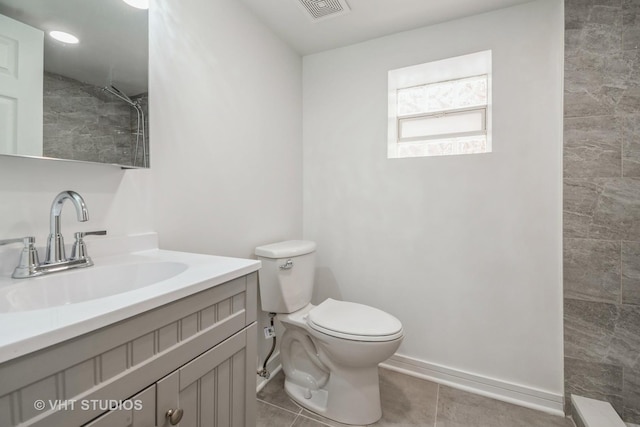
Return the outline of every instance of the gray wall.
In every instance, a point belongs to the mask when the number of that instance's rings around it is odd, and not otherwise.
[[[640,41],[640,0],[565,0],[565,32],[564,230],[565,372],[566,393],[609,401],[626,421],[640,424],[640,59],[638,48]]]
[[[98,87],[52,73],[45,72],[43,86],[44,93],[43,102],[44,118],[43,141],[43,155],[47,157],[128,165],[133,165],[135,141],[134,133],[138,124],[135,110],[122,101],[104,92]]]

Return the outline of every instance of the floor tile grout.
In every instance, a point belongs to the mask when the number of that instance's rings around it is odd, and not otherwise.
[[[261,399],[257,398],[257,401],[264,403],[268,405],[285,411],[295,415],[300,415],[302,411],[300,408],[297,413],[290,410],[275,404],[265,401]]]
[[[308,413],[314,416],[310,416],[304,412],[308,411],[296,402],[289,398],[289,402],[293,403],[293,404],[297,409],[297,413],[292,410],[279,405],[287,405],[288,402],[282,402],[282,396],[280,396],[277,403],[273,403],[266,401],[261,398],[257,398],[258,401],[281,410],[288,414],[294,415],[294,419],[287,427],[292,427],[301,423],[304,424],[304,423],[316,425],[318,427],[332,427],[332,424],[325,422],[320,415],[310,412]],[[450,415],[448,410],[442,411],[442,413],[439,413],[439,402],[442,397],[447,405],[452,398],[449,392],[444,391],[441,384],[433,382],[429,382],[437,387],[430,389],[435,393],[430,395],[429,401],[429,405],[432,409],[428,411],[430,414],[433,421],[431,425],[434,427],[438,427],[438,420],[439,416],[446,424],[447,419]],[[571,417],[563,417],[569,419],[569,421],[565,421],[563,425],[570,425],[575,427],[575,421]],[[460,410],[459,406],[453,405],[452,410],[457,411],[455,410]],[[427,419],[423,417],[424,426],[429,425]],[[469,393],[465,393],[470,396],[476,396]],[[426,401],[422,401],[423,405],[428,403]],[[280,424],[285,426],[288,424],[284,423]],[[380,425],[386,425],[389,423],[383,423]],[[487,407],[491,408],[491,405],[487,405]],[[556,425],[555,421],[551,424]],[[272,392],[273,395],[278,394]],[[477,399],[482,397],[474,397]],[[284,413],[281,413],[283,417],[284,417]],[[283,389],[281,393],[284,393]],[[464,404],[462,407],[464,410]],[[369,427],[373,427],[371,424]],[[435,407],[432,405],[435,404]],[[435,403],[431,403],[435,401]]]
[[[435,427],[437,427],[438,406],[439,400],[440,388],[440,384],[437,384],[436,394],[435,407],[434,426]]]
[[[326,426],[331,427],[330,425],[320,420],[306,416],[301,412],[299,415],[299,417],[302,417],[313,421],[323,425]]]

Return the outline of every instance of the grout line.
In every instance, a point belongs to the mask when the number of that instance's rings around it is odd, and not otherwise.
[[[317,423],[321,424],[325,426],[332,427],[331,425],[324,422],[318,419],[306,416],[301,412],[298,417],[301,417],[306,419],[311,420]]]
[[[294,412],[290,410],[277,405],[263,400],[258,398],[257,397],[257,401],[261,402],[274,407],[282,410],[295,415],[299,415],[301,412],[301,410],[297,412]]]
[[[439,400],[439,394],[441,385],[439,384],[437,384],[437,390],[435,406],[435,412],[434,423],[434,427],[437,427],[438,406]]]
[[[298,422],[298,418],[300,418],[300,414],[298,414],[289,427],[293,427],[295,424],[297,420]]]
[[[623,303],[623,284],[622,286],[623,280],[623,264],[624,266],[623,259],[623,244],[624,244],[622,240],[620,240],[620,265],[619,263],[620,269],[620,286],[619,291],[620,289],[619,300],[619,304],[622,305]]]
[[[311,417],[304,414],[305,409],[296,402],[292,400],[290,401],[298,407],[298,411],[296,414],[292,411],[274,404],[264,401],[260,399],[256,399],[262,402],[296,415],[297,415],[296,420],[301,417],[310,420],[328,427],[333,427],[332,425],[327,423],[323,421],[325,418],[317,414],[313,414],[322,419],[320,419]],[[365,425],[361,427],[366,427]]]

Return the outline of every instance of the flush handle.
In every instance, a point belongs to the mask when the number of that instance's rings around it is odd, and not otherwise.
[[[165,417],[168,420],[171,425],[177,425],[181,420],[184,414],[184,413],[183,409],[179,408],[175,409],[170,409],[166,412]]]
[[[279,266],[280,269],[283,270],[288,270],[293,268],[294,264],[292,260],[290,259],[288,259],[285,263],[285,264]]]

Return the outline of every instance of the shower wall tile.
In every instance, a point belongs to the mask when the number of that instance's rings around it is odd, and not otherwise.
[[[565,334],[565,356],[568,357],[596,363],[604,363],[633,368],[640,368],[640,307],[632,305],[620,305],[565,298],[564,330]]]
[[[570,8],[568,3],[565,9],[565,30],[570,30],[581,29],[588,20],[591,11],[592,1],[586,1],[570,0],[571,6]],[[569,3],[569,0],[566,1]]]
[[[611,356],[614,352],[615,336],[615,330],[619,315],[618,305],[613,304],[579,300],[565,297],[564,308],[564,314],[565,356],[568,357],[596,363],[612,363]]]
[[[581,28],[582,33],[579,39],[574,39],[577,43],[577,47],[580,51],[598,53],[605,55],[620,51],[622,50],[623,32],[621,25],[622,21],[621,9],[617,7],[600,6],[591,8],[590,18]]]
[[[634,114],[638,112],[640,108],[640,87],[628,87],[623,93],[618,102],[617,110],[621,114]]]
[[[637,49],[640,45],[640,28],[637,28],[637,26],[630,26],[625,25],[622,32],[623,49],[628,50]]]
[[[590,234],[590,228],[592,221],[593,213],[595,212],[601,190],[595,181],[586,179],[569,179],[565,178],[563,185],[563,233],[566,238],[588,238]]]
[[[623,417],[627,422],[636,423],[636,424],[640,423],[640,369],[636,368],[623,368],[623,389],[624,409],[624,413]]]
[[[65,142],[70,143],[71,155],[73,160],[92,161],[98,161],[97,154],[96,156],[97,150],[95,136],[86,134],[73,134],[69,140]]]
[[[608,115],[615,113],[619,100],[624,95],[626,69],[622,49],[623,34],[622,29],[622,10],[620,2],[609,2],[601,1],[596,4],[592,2],[566,1],[565,34],[565,117],[586,117]]]
[[[640,177],[640,114],[634,114],[623,117],[622,124],[622,168],[624,177]],[[640,76],[640,69],[638,72]]]
[[[640,179],[634,178],[596,178],[592,179],[564,179],[564,237],[601,239],[612,240],[618,239],[625,240],[640,240]]]
[[[623,17],[621,11],[621,5],[618,4],[606,5],[595,4],[590,10],[590,14],[588,16],[588,23],[599,24],[619,29],[623,22]]]
[[[44,112],[43,143],[45,156],[76,160],[115,163],[127,165],[132,164],[130,135],[131,131],[130,107],[119,100],[113,100],[96,87],[50,73],[45,73],[43,105]],[[122,145],[126,140],[127,148]]]
[[[614,362],[632,370],[640,370],[640,306],[626,305],[620,306],[620,313],[616,323],[610,359]]]
[[[623,51],[622,56],[625,75],[625,87],[638,87],[640,84],[640,51],[637,49]],[[637,114],[637,111],[633,113]]]
[[[62,141],[68,137],[53,137],[55,138],[50,138],[47,146],[43,153],[45,157],[46,156],[56,158],[71,159],[71,149],[70,145]],[[45,125],[44,132],[47,132]]]
[[[581,117],[588,116],[609,115],[614,113],[615,109],[615,103],[610,98],[605,89],[593,90],[586,88],[577,88],[567,89],[564,96],[564,117]]]
[[[612,238],[626,240],[640,240],[640,179],[634,178],[627,178],[623,179],[610,179],[599,182],[603,189],[593,217],[592,237],[600,238]]]
[[[621,292],[621,284],[620,263],[621,246],[619,241],[596,240],[590,239],[565,239],[563,252],[564,256],[564,297],[576,299],[614,303],[620,302]]]
[[[568,397],[573,394],[599,400],[609,401],[617,412],[622,416],[624,409],[623,386],[623,371],[621,367],[611,364],[591,362],[581,360],[568,357],[565,360],[565,395]]]
[[[564,265],[565,377],[566,393],[609,401],[626,422],[640,423],[640,89],[640,0],[565,0],[565,124],[564,147]]]
[[[590,177],[621,177],[621,164],[620,160],[622,147],[621,127],[618,119],[613,116],[601,116],[599,117],[588,117],[566,118],[564,122],[564,176],[573,178]]]
[[[623,241],[621,247],[621,274],[622,296],[622,303],[630,305],[640,305],[640,242],[627,242]]]
[[[640,3],[636,0],[622,0],[623,16],[623,25],[636,25],[640,24]]]

